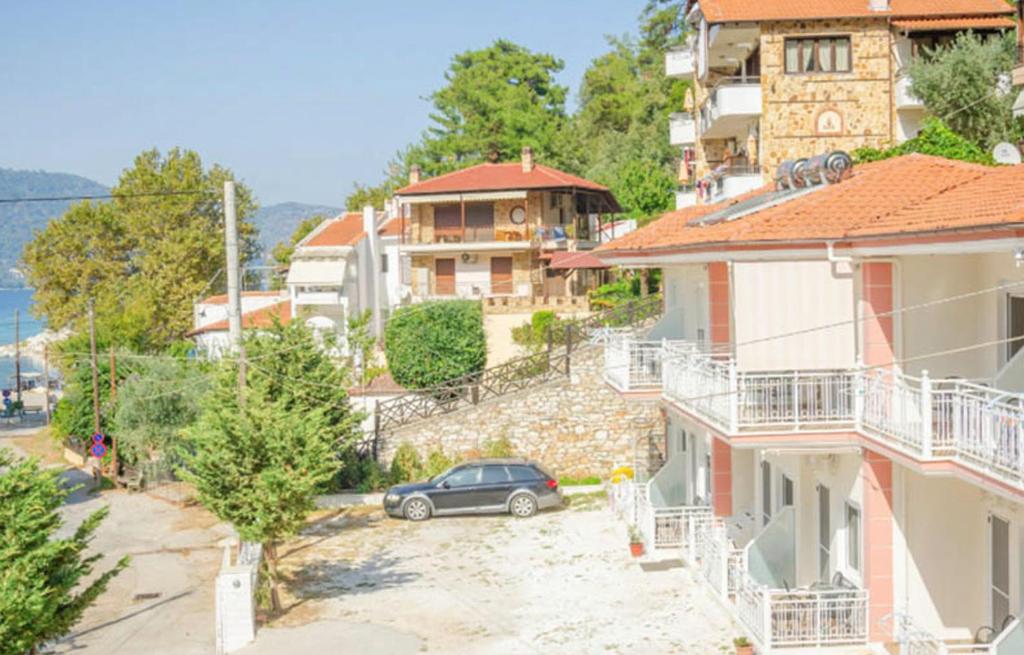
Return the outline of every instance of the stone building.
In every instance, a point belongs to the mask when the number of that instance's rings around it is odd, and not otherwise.
[[[599,244],[606,233],[604,215],[622,212],[610,190],[593,182],[535,163],[530,148],[524,148],[521,162],[482,164],[421,181],[419,169],[413,169],[408,185],[396,192],[399,212],[403,283],[407,286],[413,302],[433,298],[480,298],[493,305],[541,305],[553,300],[567,305],[585,298],[586,292],[604,281],[604,265],[596,259],[570,256],[574,252],[590,250]]]
[[[1001,0],[819,0],[813,3],[778,0],[688,0],[686,16],[694,34],[687,46],[667,53],[667,75],[693,81],[684,109],[671,117],[671,142],[683,148],[677,207],[717,202],[751,191],[770,181],[780,162],[809,157],[833,150],[851,151],[863,146],[884,147],[910,139],[918,133],[926,109],[911,92],[906,70],[912,59],[968,30],[986,35],[1014,28],[1013,8]]]

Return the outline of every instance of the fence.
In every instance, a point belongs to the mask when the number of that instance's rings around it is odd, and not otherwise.
[[[555,347],[553,336],[549,338],[548,350],[507,362],[498,366],[462,376],[433,387],[410,393],[379,403],[375,407],[374,425],[375,441],[383,433],[415,422],[476,405],[483,401],[521,391],[552,380],[567,377],[571,374],[573,349],[588,344],[591,331],[614,327],[638,325],[661,313],[661,296],[651,296],[641,301],[628,302],[581,320],[566,322],[559,347]]]

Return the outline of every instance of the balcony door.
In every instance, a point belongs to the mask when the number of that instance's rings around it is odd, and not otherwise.
[[[494,204],[490,203],[475,203],[466,205],[466,242],[483,242],[495,240]]]
[[[455,295],[455,258],[439,258],[435,260],[435,294],[443,296],[451,295]]]
[[[991,575],[991,610],[992,626],[997,633],[1001,632],[1004,622],[1010,614],[1009,523],[994,515],[990,515]]]
[[[513,293],[513,257],[492,257],[490,260],[490,273],[491,293],[497,295],[509,295]]]
[[[831,549],[832,537],[830,509],[830,489],[822,485],[818,485],[818,528],[819,544],[818,548],[819,554],[819,581],[829,581],[831,574]]]
[[[461,210],[459,205],[438,205],[434,207],[434,243],[453,243],[462,241],[461,218]]]

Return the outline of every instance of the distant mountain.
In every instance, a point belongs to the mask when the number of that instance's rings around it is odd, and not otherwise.
[[[49,220],[62,214],[73,201],[56,201],[52,202],[0,203],[0,288],[23,286],[23,281],[16,268],[25,244],[32,240],[34,230],[43,229]],[[95,181],[72,174],[19,170],[0,168],[0,198],[24,198],[89,195],[101,195],[109,192],[109,188]]]
[[[333,217],[341,212],[340,208],[294,202],[285,202],[260,208],[251,219],[258,229],[265,259],[269,259],[271,249],[278,243],[289,239],[300,222],[309,217],[319,214],[328,217]]]

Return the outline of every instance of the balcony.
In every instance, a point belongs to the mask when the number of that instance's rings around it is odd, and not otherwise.
[[[885,620],[892,631],[893,641],[899,645],[901,653],[920,653],[930,655],[1013,655],[1024,652],[1024,622],[1017,618],[1007,625],[987,643],[946,643],[918,627],[909,616],[901,613],[895,613]]]
[[[702,139],[721,139],[739,137],[745,138],[748,126],[759,118],[762,112],[762,94],[759,77],[739,77],[725,78],[713,88],[700,113]]]
[[[857,431],[920,461],[953,461],[968,469],[1020,489],[1024,489],[1024,394],[1011,393],[963,379],[931,380],[928,376],[912,377],[888,369],[763,372],[738,371],[731,358],[703,353],[683,345],[661,350],[662,398],[712,425],[724,434],[777,433],[812,431]]]
[[[515,296],[531,296],[531,285],[527,283],[517,285],[510,280],[498,281],[480,280],[478,281],[456,281],[447,285],[443,282],[439,284],[435,284],[432,290],[428,284],[414,283],[409,285],[410,292],[416,299],[474,299],[497,298]]]
[[[415,236],[407,231],[401,247],[407,252],[461,252],[466,250],[481,251],[505,251],[513,249],[527,249],[532,247],[531,241],[535,236],[534,232],[525,226],[519,229],[497,229],[491,225],[486,226],[453,226],[435,227],[429,231],[424,230]]]
[[[662,383],[662,362],[668,353],[675,353],[690,349],[693,345],[680,341],[646,341],[635,338],[631,329],[613,331],[608,335],[604,353],[604,379],[611,386],[622,393],[653,391],[660,391]]]
[[[674,78],[692,78],[695,71],[695,57],[692,47],[681,47],[683,48],[672,49],[666,52],[665,61],[666,76]]]
[[[674,113],[669,116],[670,138],[670,144],[674,146],[693,146],[696,142],[696,123],[691,114],[687,113]]]
[[[924,104],[920,99],[911,92],[912,81],[909,76],[900,76],[895,83],[895,101],[896,109],[900,111],[909,110],[924,110]]]
[[[765,184],[760,168],[746,165],[731,165],[715,168],[710,175],[712,184],[705,189],[703,200],[708,204],[721,202],[760,188]]]

